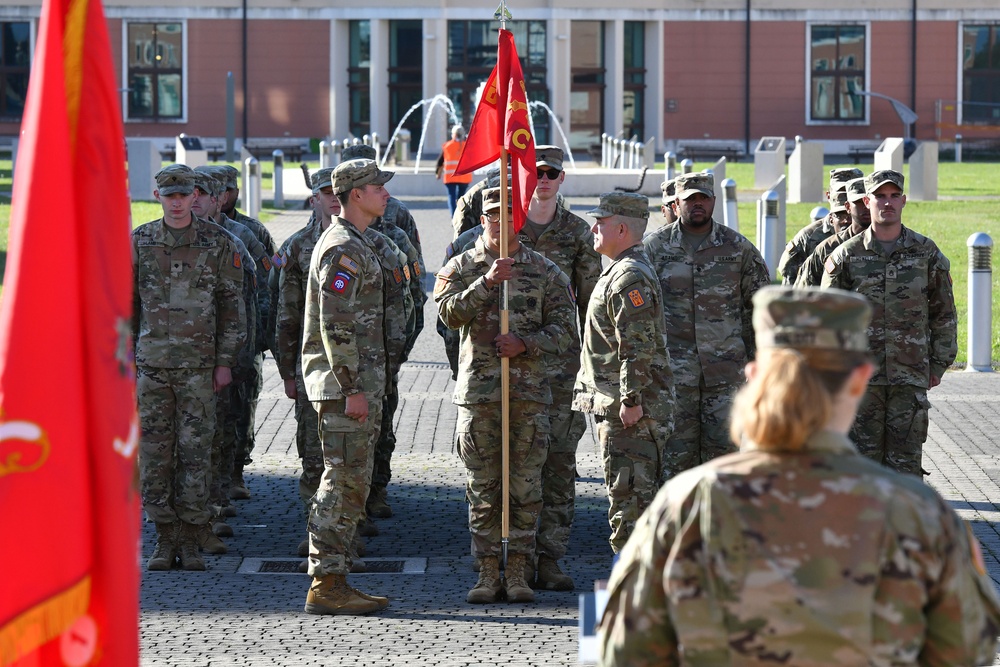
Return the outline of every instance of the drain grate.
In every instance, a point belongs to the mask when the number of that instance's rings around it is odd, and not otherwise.
[[[364,558],[368,572],[360,574],[425,574],[427,566],[427,558]],[[299,574],[298,568],[303,559],[261,558],[245,558],[237,571],[242,574]]]

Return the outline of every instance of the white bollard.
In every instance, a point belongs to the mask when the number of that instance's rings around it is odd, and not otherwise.
[[[273,203],[274,207],[279,209],[284,208],[283,181],[284,157],[283,152],[279,149],[275,149],[272,154],[273,160],[273,190],[274,188]]]
[[[723,212],[723,225],[735,231],[739,232],[738,211],[736,190],[737,184],[734,179],[726,179],[722,182],[724,211]]]
[[[665,180],[671,180],[675,178],[677,174],[677,163],[676,154],[672,152],[667,152],[664,157],[666,174]]]
[[[684,174],[692,173],[693,171],[694,164],[693,160],[689,159],[684,159],[681,163],[681,173]]]
[[[776,237],[779,231],[779,196],[774,190],[768,190],[761,196],[758,208],[760,219],[758,227],[759,233],[757,241],[758,247],[768,268],[770,277],[773,282],[778,274],[776,269],[780,255],[775,255],[775,248],[782,248],[784,243],[776,243]]]
[[[245,160],[243,174],[244,186],[243,190],[247,215],[252,218],[258,217],[261,208],[260,185],[260,165],[258,160],[254,157],[250,157]]]
[[[328,168],[332,167],[332,156],[331,145],[329,141],[323,140],[319,143],[320,164],[320,168]]]
[[[955,163],[962,163],[962,143],[963,139],[961,134],[956,134],[954,143],[955,149]]]
[[[967,241],[969,251],[968,308],[967,371],[992,372],[992,272],[991,268],[992,240],[988,234],[981,232],[970,235]]]

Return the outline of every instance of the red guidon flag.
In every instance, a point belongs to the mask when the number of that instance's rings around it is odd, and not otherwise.
[[[505,30],[499,30],[497,65],[488,79],[472,123],[464,149],[455,172],[459,174],[468,173],[500,159],[502,147],[512,155],[513,226],[516,233],[522,228],[527,217],[527,209],[537,181],[536,175],[534,141],[530,126],[524,80],[512,32]]]
[[[83,665],[133,666],[138,664],[138,553],[139,501],[134,479],[139,436],[131,330],[132,281],[129,236],[130,226],[121,113],[103,9],[99,0],[44,0],[25,110],[12,199],[8,255],[0,309],[0,617],[0,666]]]

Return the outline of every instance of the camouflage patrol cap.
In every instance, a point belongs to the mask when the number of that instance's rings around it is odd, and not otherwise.
[[[836,168],[830,170],[829,181],[829,186],[828,190],[832,193],[837,189],[835,185],[841,183],[845,184],[853,179],[865,177],[863,173],[859,168]]]
[[[489,168],[486,175],[487,187],[490,188],[499,187],[501,171],[499,166]],[[508,183],[510,180],[510,175],[508,175]]]
[[[865,297],[856,293],[834,288],[796,288],[785,286],[764,286],[753,297],[753,325],[758,348],[779,347],[803,350],[830,350],[850,352],[868,352],[867,330],[871,317],[871,306]]]
[[[366,144],[354,144],[344,148],[342,152],[342,160],[345,161],[356,159],[361,159],[376,160],[376,151],[374,147]]]
[[[536,167],[547,166],[559,171],[563,170],[564,151],[557,146],[551,145],[535,146],[536,160]]]
[[[312,191],[314,194],[319,193],[322,188],[327,187],[332,187],[332,176],[334,169],[332,168],[324,168],[313,173],[311,177]]]
[[[714,176],[706,172],[697,172],[679,175],[675,180],[675,193],[677,198],[683,200],[697,193],[701,193],[709,197],[714,197]]]
[[[482,210],[484,214],[501,209],[501,187],[486,188],[482,192]],[[510,188],[508,188],[507,202],[508,210],[512,210],[513,206],[513,200]]]
[[[865,178],[858,178],[851,181],[847,184],[847,200],[852,203],[858,201],[866,196],[865,187]]]
[[[238,185],[240,173],[236,168],[230,165],[222,165],[217,167],[223,175],[219,177],[224,183],[225,189],[232,190],[238,189],[239,185]]]
[[[187,194],[192,194],[195,186],[195,182],[194,171],[188,166],[181,164],[172,164],[160,170],[154,177],[159,195],[168,195],[176,193]]]
[[[215,197],[219,195],[222,185],[214,175],[208,172],[205,167],[199,167],[195,169],[193,174],[195,187],[205,194]]]
[[[664,204],[670,203],[675,199],[676,191],[676,180],[674,179],[663,181],[660,185],[662,196],[662,200]]]
[[[382,185],[386,183],[394,176],[394,172],[380,170],[374,160],[368,159],[354,159],[343,162],[332,171],[332,184],[335,194],[340,194],[369,184]]]
[[[899,188],[900,192],[904,192],[904,176],[900,172],[892,170],[881,170],[872,173],[865,178],[865,184],[866,194],[870,194],[874,192],[886,183],[892,184]]]
[[[837,192],[831,192],[830,199],[830,212],[833,213],[845,212],[848,199],[846,188],[846,184],[839,184]]]
[[[599,219],[617,215],[644,220],[649,218],[649,202],[647,196],[636,193],[612,192],[602,194],[597,208],[590,211],[586,214]]]

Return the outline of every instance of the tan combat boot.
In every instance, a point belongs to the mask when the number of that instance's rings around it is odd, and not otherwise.
[[[379,518],[389,518],[393,515],[392,510],[387,501],[387,492],[386,488],[373,486],[370,491],[366,506],[367,514],[372,517]]]
[[[356,534],[366,537],[375,537],[379,535],[379,530],[376,524],[369,518],[367,516],[357,524]]]
[[[528,557],[524,554],[510,554],[505,571],[505,581],[504,585],[508,602],[534,602],[535,597],[525,578],[525,572],[528,566]]]
[[[239,465],[234,468],[231,480],[231,484],[229,494],[229,498],[236,500],[245,500],[251,498],[251,494],[244,480],[243,473],[243,465]]]
[[[304,558],[308,557],[309,549],[309,539],[307,538],[300,542],[297,548],[297,556]]]
[[[227,547],[222,541],[214,532],[210,524],[205,524],[198,527],[198,542],[199,546],[204,552],[215,555],[219,555],[227,553]]]
[[[156,523],[157,539],[153,554],[147,562],[147,569],[153,571],[162,571],[171,569],[177,557],[178,550],[177,541],[178,523]]]
[[[201,527],[193,524],[183,523],[182,522],[178,539],[178,546],[182,569],[196,571],[204,571],[206,568],[204,560],[200,557],[198,539]]]
[[[559,566],[558,561],[546,555],[543,554],[539,556],[537,572],[536,587],[538,589],[554,591],[572,591],[574,588],[574,583],[571,577],[564,573]]]
[[[478,581],[474,588],[467,593],[467,602],[473,604],[484,604],[497,601],[499,595],[503,589],[499,571],[499,561],[497,556],[485,556],[480,559],[481,564]]]
[[[234,533],[232,527],[220,516],[211,521],[211,530],[217,537],[233,537]]]
[[[345,575],[339,574],[333,574],[314,579],[307,594],[304,612],[312,614],[345,615],[362,615],[381,609],[379,603],[361,596],[352,588],[347,585]]]

